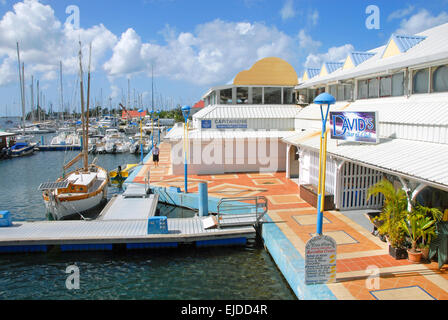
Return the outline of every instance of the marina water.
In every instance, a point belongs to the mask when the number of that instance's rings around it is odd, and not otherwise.
[[[203,248],[198,249],[191,247],[159,251],[155,250],[145,251],[62,253],[0,255],[0,299],[155,299],[159,300],[172,299],[176,300],[197,299],[228,300],[241,299],[295,299],[295,296],[270,257],[261,244],[254,241],[243,247]],[[10,210],[14,221],[36,221],[47,220],[41,192],[37,190],[41,182],[54,181],[62,174],[62,166],[76,155],[76,152],[36,152],[33,156],[0,161],[0,210]],[[114,169],[119,165],[139,162],[139,155],[126,154],[112,155],[97,155],[99,165],[109,170]],[[80,290],[70,290],[66,289],[66,268],[71,265],[76,265],[80,272]],[[188,217],[194,215],[192,211],[160,205],[161,214],[170,217]],[[109,197],[122,191],[118,188],[110,187]]]

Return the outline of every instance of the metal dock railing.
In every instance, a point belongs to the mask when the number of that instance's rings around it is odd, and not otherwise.
[[[257,227],[263,220],[264,215],[268,212],[268,202],[265,196],[257,196],[253,197],[239,197],[223,198],[218,202],[217,211],[217,221],[219,229],[227,227],[244,226],[252,225]]]

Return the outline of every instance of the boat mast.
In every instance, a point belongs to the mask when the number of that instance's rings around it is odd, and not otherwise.
[[[83,141],[83,149],[82,151],[84,163],[84,171],[87,172],[88,170],[88,156],[86,148],[86,137],[85,132],[84,103],[83,80],[82,59],[82,47],[81,42],[79,42],[80,46],[79,54],[80,72],[80,83],[81,103],[81,119],[82,123]]]
[[[19,43],[17,41],[17,49],[18,63],[19,79],[21,96],[22,108],[22,119],[23,135],[25,135],[25,107],[24,102],[25,104],[24,98],[23,79],[23,70],[20,59]]]
[[[91,72],[91,55],[92,45],[90,42],[89,51],[89,58],[88,75],[88,79],[87,98],[87,105],[86,124],[85,126],[86,130],[86,142],[85,147],[86,145],[86,150],[84,150],[85,154],[85,157],[87,157],[87,162],[88,160],[88,142],[89,124],[89,120],[90,114],[89,116],[90,110],[89,112],[90,102],[90,92]]]
[[[64,123],[64,108],[63,93],[63,89],[62,72],[62,61],[60,61],[60,94],[61,104],[62,120]]]
[[[32,79],[31,84],[31,114],[33,124],[35,122],[34,115],[34,76],[32,76],[31,79]]]

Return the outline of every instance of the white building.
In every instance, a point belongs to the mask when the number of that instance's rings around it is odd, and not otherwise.
[[[331,111],[373,111],[378,112],[380,140],[378,144],[365,144],[357,142],[339,141],[328,139],[328,149],[326,191],[334,196],[335,207],[342,210],[381,207],[381,197],[366,202],[366,190],[385,176],[407,191],[409,199],[415,200],[432,207],[448,209],[448,24],[444,24],[414,35],[392,35],[387,44],[366,52],[354,52],[338,64],[324,64],[319,73],[306,71],[301,82],[296,88],[301,100],[310,103],[320,92],[327,91],[337,99],[337,103],[331,107]],[[296,133],[283,139],[287,146],[286,156],[287,160],[286,173],[288,177],[299,177],[299,183],[317,185],[318,177],[321,118],[319,105],[310,104],[294,117]]]
[[[200,111],[193,115],[188,132],[188,174],[217,174],[241,172],[274,172],[286,170],[286,144],[282,139],[294,133],[295,123],[295,117],[301,109],[295,102],[294,88],[298,83],[298,77],[292,66],[280,58],[266,58],[255,63],[251,69],[239,73],[235,78],[232,84],[211,88],[203,97],[206,106]],[[184,173],[184,162],[183,157],[185,132],[183,126],[179,124],[164,139],[172,144],[171,161],[173,168],[173,174],[179,175]]]

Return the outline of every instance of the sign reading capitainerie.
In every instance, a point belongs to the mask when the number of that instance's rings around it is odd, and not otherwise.
[[[324,235],[317,235],[308,241],[305,248],[306,259],[305,264],[305,281],[307,285],[330,283],[336,281],[336,244],[335,240],[328,236]]]
[[[201,125],[202,123],[202,129],[247,129],[248,127],[248,123],[247,119],[214,119],[213,122],[210,120],[202,120]]]

